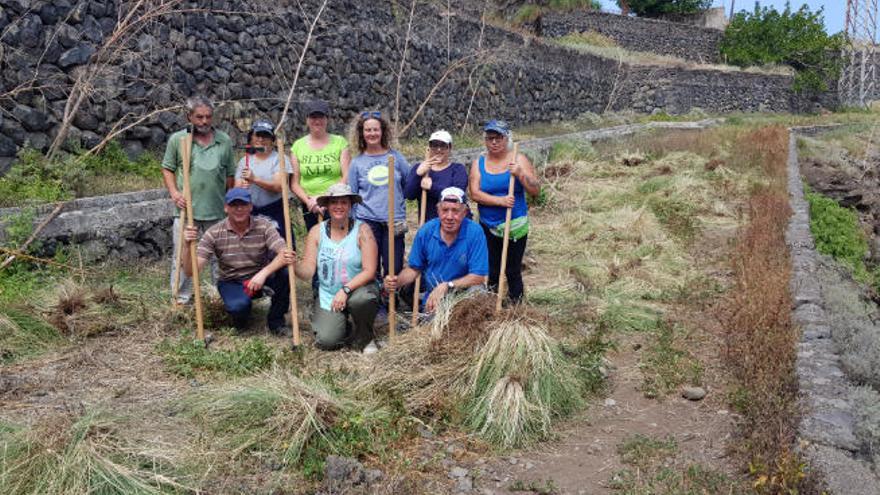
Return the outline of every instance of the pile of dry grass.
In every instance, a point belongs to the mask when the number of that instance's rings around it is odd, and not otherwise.
[[[136,306],[135,301],[114,291],[113,287],[88,288],[68,278],[59,284],[54,294],[45,305],[47,308],[45,312],[47,321],[64,335],[78,337],[88,337],[112,331],[123,330],[136,323],[142,321],[145,308]]]
[[[65,416],[46,423],[35,429],[18,429],[0,424],[0,479],[4,494],[116,494],[157,495],[171,491],[187,492],[191,490],[167,476],[143,467],[151,464],[148,459],[133,458],[132,452],[120,438],[119,427],[109,416],[97,413],[88,413],[75,420]]]

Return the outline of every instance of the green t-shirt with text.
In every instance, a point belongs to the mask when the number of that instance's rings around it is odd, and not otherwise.
[[[234,177],[236,169],[231,140],[227,134],[215,129],[213,140],[208,146],[202,146],[193,140],[190,174],[194,219],[202,221],[218,220],[225,217],[224,206],[224,198],[226,191],[226,181],[228,177]],[[171,135],[166,148],[162,163],[162,167],[175,173],[178,190],[183,194],[183,173],[181,149],[186,131],[182,130]]]
[[[340,181],[342,175],[341,164],[341,154],[348,144],[343,137],[331,134],[327,145],[318,151],[313,149],[308,145],[309,136],[305,136],[295,141],[291,147],[291,152],[296,158],[299,165],[300,177],[300,183],[306,193],[313,197],[321,195],[333,184]]]

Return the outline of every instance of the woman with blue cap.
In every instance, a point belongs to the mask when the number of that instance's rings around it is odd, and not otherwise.
[[[486,238],[489,257],[489,286],[494,289],[498,287],[503,246],[503,239],[507,208],[512,209],[507,262],[505,271],[509,298],[514,303],[520,302],[524,293],[522,278],[522,259],[525,251],[529,228],[528,209],[525,194],[536,197],[540,191],[540,184],[533,165],[525,155],[518,153],[515,157],[510,149],[511,132],[508,123],[492,119],[484,127],[486,152],[473,161],[469,178],[471,198],[478,203],[479,220]],[[515,179],[513,195],[508,195],[511,176]]]
[[[275,148],[275,140],[274,125],[266,120],[256,120],[247,135],[246,155],[238,162],[235,178],[237,187],[248,188],[253,206],[252,214],[265,216],[274,222],[276,229],[284,237],[284,218],[281,185],[278,181],[277,174],[279,170],[279,156]],[[292,170],[288,161],[286,173],[291,174]]]

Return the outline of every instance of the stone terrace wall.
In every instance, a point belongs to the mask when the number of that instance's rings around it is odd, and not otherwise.
[[[566,13],[551,13],[543,17],[543,35],[553,37],[559,37],[574,32],[595,31],[614,40],[620,46],[629,50],[662,54],[702,63],[713,63],[719,60],[719,45],[724,32],[718,30],[665,21],[631,17],[602,12],[581,11]]]
[[[118,138],[132,155],[146,148],[162,148],[169,133],[183,127],[182,110],[161,110],[181,103],[186,96],[200,92],[223,102],[217,114],[217,125],[237,137],[255,117],[279,118],[307,28],[320,0],[257,3],[238,0],[207,0],[179,3],[184,12],[156,19],[127,41],[104,71],[97,70],[93,62],[116,25],[118,0],[98,0],[76,3],[69,0],[0,0],[0,163],[0,174],[8,167],[18,148],[27,145],[44,151],[59,128],[72,82],[81,74],[95,73],[94,89],[74,117],[70,140],[91,148],[121,119],[125,124],[147,116]],[[467,59],[467,64],[444,80],[412,127],[418,135],[436,127],[459,128],[467,114],[471,123],[499,117],[517,124],[575,118],[582,113],[624,108],[682,113],[697,105],[707,111],[793,111],[801,108],[787,88],[787,78],[667,69],[660,78],[656,71],[630,68],[614,61],[562,48],[487,25],[461,13],[447,18],[433,3],[420,3],[415,16],[401,88],[401,123],[409,121],[440,79],[449,61]],[[331,130],[344,133],[345,121],[365,109],[392,110],[409,14],[403,3],[331,0],[317,29],[295,92],[297,101],[319,96],[332,102],[339,118],[331,122]],[[295,135],[303,132],[303,117],[295,105],[286,130]]]

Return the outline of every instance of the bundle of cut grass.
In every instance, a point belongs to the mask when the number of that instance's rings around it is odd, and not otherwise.
[[[192,491],[165,475],[138,467],[151,464],[144,459],[131,459],[118,435],[118,425],[105,415],[90,412],[73,422],[63,418],[34,430],[22,429],[0,425],[0,478],[4,494],[116,494],[157,495],[171,491]]]
[[[405,334],[397,337],[394,342],[382,351],[381,359],[372,363],[354,386],[360,390],[369,390],[401,400],[408,413],[423,416],[432,416],[449,409],[455,404],[456,397],[450,392],[459,388],[474,352],[485,339],[488,332],[489,323],[494,317],[494,297],[486,295],[469,296],[462,295],[442,299],[430,326],[420,326]]]
[[[46,305],[48,321],[64,335],[83,337],[88,337],[111,331],[123,329],[141,320],[143,315],[132,306],[132,301],[114,291],[112,287],[93,290],[87,288],[71,279],[67,279],[60,284]]]
[[[325,438],[339,418],[351,416],[355,410],[360,411],[366,410],[354,402],[338,396],[321,383],[306,381],[285,370],[276,367],[265,373],[242,381],[220,385],[207,389],[184,401],[184,407],[188,415],[195,418],[221,437],[234,457],[247,452],[260,451],[277,455],[280,461],[290,464],[298,464],[306,447]],[[368,414],[380,415],[385,414],[383,410],[375,410]]]
[[[575,367],[563,353],[557,342],[536,322],[518,318],[503,321],[496,325],[478,354],[478,359],[471,368],[469,379],[465,385],[464,395],[470,398],[466,406],[466,424],[490,442],[505,448],[522,446],[547,436],[551,419],[568,415],[584,403]]]
[[[22,310],[17,310],[9,308],[0,313],[0,363],[11,362],[21,358],[37,355],[48,349],[60,339],[57,332],[41,319],[34,317]]]

